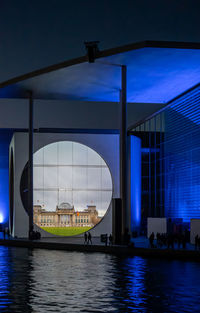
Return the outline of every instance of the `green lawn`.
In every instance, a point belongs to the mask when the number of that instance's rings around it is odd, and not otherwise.
[[[89,230],[92,227],[40,227],[44,230],[50,233],[55,235],[66,236],[72,236],[80,234]]]

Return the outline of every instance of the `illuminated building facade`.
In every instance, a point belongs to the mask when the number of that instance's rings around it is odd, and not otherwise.
[[[98,216],[98,211],[96,210],[96,206],[92,205],[90,205],[83,211],[75,211],[74,206],[72,206],[68,203],[62,203],[62,204],[56,207],[56,211],[47,211],[44,209],[39,205],[34,206],[34,222],[37,226],[42,227],[92,227],[96,225],[101,219],[102,218]]]
[[[185,224],[189,224],[191,219],[200,219],[200,100],[199,96],[200,92],[199,84],[186,93],[176,98],[164,109],[148,119],[144,122],[139,124],[130,132],[141,139],[142,181],[142,194],[141,198],[142,204],[142,216],[145,220],[148,216],[155,217],[166,217],[180,221]]]
[[[108,192],[113,199],[122,198],[121,189],[127,191],[124,181],[130,188],[126,194],[127,205],[122,208],[122,226],[134,230],[148,217],[163,217],[178,218],[187,223],[193,218],[200,218],[200,169],[199,164],[200,156],[199,109],[200,47],[200,43],[160,42],[148,41],[99,52],[95,64],[89,64],[86,56],[39,70],[35,73],[30,73],[6,82],[0,86],[0,98],[26,99],[24,91],[32,89],[35,101],[42,98],[45,104],[37,107],[44,115],[37,113],[34,126],[34,153],[48,144],[56,142],[55,138],[59,133],[59,141],[68,140],[83,143],[102,155],[111,170],[113,181],[113,188],[104,188],[104,183],[94,188],[92,177],[99,167],[95,164],[82,164],[85,172],[87,191],[104,193]],[[24,210],[25,206],[20,199],[26,196],[28,183],[20,190],[20,183],[23,170],[28,161],[28,148],[32,147],[30,140],[18,132],[28,127],[26,118],[20,127],[12,121],[9,125],[5,124],[11,115],[0,117],[2,128],[8,129],[12,127],[14,135],[10,147],[10,162],[13,154],[14,184],[9,193],[14,195],[10,205],[10,225],[14,225],[12,234],[21,237],[27,235],[28,231],[28,211]],[[68,201],[79,207],[81,206],[74,202],[74,194],[82,193],[83,186],[57,186],[60,171],[53,173],[57,163],[45,164],[45,152],[42,161],[33,168],[39,181],[33,188],[37,194],[35,204],[44,205],[47,198],[51,206],[53,191],[58,202],[51,207],[54,207],[59,203]],[[4,165],[2,157],[2,168],[0,175],[5,181],[2,186],[0,213],[5,216],[8,212],[8,189],[6,178],[8,174],[8,164]],[[127,120],[120,115],[120,90],[122,92],[121,65],[127,66],[126,89]],[[112,201],[108,213],[94,230],[98,236],[105,231],[105,225],[111,229]],[[62,164],[67,170],[70,165],[77,174],[75,184],[81,181],[79,177],[80,164]],[[128,161],[132,166],[123,166],[123,170],[127,175],[122,176],[122,164],[127,165]],[[100,214],[102,216],[98,202],[94,201]],[[141,176],[138,171],[138,164],[141,165]],[[20,117],[28,115],[24,114],[19,110]],[[51,179],[45,178],[50,171]],[[2,148],[8,155],[7,147]],[[133,135],[141,140],[133,140]],[[111,129],[113,138],[109,138]],[[62,100],[67,102],[62,106]],[[105,170],[105,164],[100,170]],[[57,145],[58,156],[60,150]],[[66,196],[69,191],[71,196]],[[92,203],[86,198],[87,203]],[[83,200],[81,196],[76,198]],[[126,139],[128,144],[125,148]]]

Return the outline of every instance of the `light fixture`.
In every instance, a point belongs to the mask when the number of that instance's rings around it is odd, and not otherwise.
[[[95,61],[95,59],[99,51],[98,46],[99,41],[87,41],[89,42],[84,42],[87,53],[89,63],[94,63]]]

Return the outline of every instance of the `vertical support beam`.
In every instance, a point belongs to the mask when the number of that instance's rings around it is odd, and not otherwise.
[[[131,232],[137,232],[139,235],[141,223],[141,170],[141,160],[142,162],[141,153],[141,139],[135,136],[131,135],[130,138],[130,218],[129,216],[130,222],[130,228]]]
[[[120,126],[120,183],[121,189],[122,209],[122,239],[124,236],[126,225],[126,221],[127,199],[127,69],[125,65],[121,65],[121,86],[120,103],[120,107],[121,111],[120,118],[121,125]]]
[[[148,213],[148,217],[152,217],[153,216],[152,207],[152,196],[151,198],[152,193],[151,178],[151,138],[152,140],[151,135],[151,120],[149,120],[149,135],[148,133],[149,141],[149,178],[148,195],[149,204]]]
[[[154,150],[155,148],[154,155],[154,189],[155,187],[154,194],[154,215],[155,217],[159,217],[159,214],[157,206],[157,155],[156,151],[157,147],[157,132],[156,115],[154,118]]]
[[[31,239],[31,233],[33,230],[33,101],[32,92],[29,92],[29,153],[28,172],[28,200],[29,220],[29,239]]]

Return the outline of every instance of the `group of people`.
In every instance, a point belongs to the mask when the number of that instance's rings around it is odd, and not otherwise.
[[[109,241],[109,245],[112,245],[113,243],[113,237],[111,233],[109,236],[109,238],[107,234],[105,234],[104,236],[103,234],[103,239],[102,243],[103,241],[107,247]],[[85,245],[92,244],[92,236],[90,232],[85,232],[84,235],[84,243]]]
[[[88,232],[85,232],[84,237],[84,244],[92,244],[92,236],[90,232],[86,233]]]
[[[156,236],[157,243],[157,247],[160,248],[165,247],[169,249],[170,248],[174,249],[174,244],[177,243],[179,249],[182,247],[184,250],[186,247],[187,238],[186,234],[183,233],[177,234],[170,233],[164,234],[157,233]],[[151,248],[155,248],[156,246],[154,240],[155,240],[155,236],[154,232],[152,232],[149,238],[149,243]],[[200,242],[199,240],[199,244],[200,246]]]
[[[108,234],[104,234],[103,236],[103,240],[100,240],[105,243],[105,246],[107,246],[109,242],[109,247],[110,246],[113,245],[113,237],[111,233],[108,238]]]

